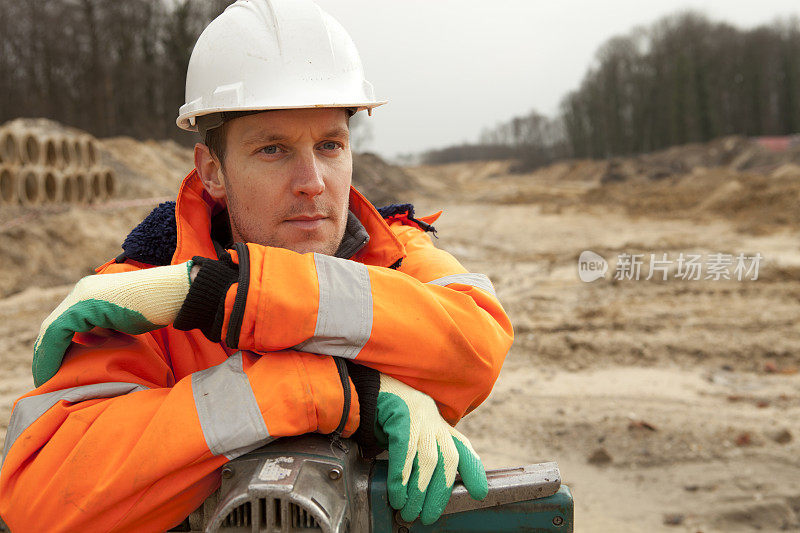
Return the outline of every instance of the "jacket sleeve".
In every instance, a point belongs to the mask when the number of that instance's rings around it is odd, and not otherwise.
[[[333,359],[293,351],[260,356],[241,351],[218,364],[175,381],[165,352],[154,335],[129,336],[97,328],[88,334],[78,335],[56,376],[15,403],[6,439],[0,481],[0,514],[12,531],[163,531],[181,522],[219,485],[219,468],[230,459],[283,436],[313,432],[330,433],[340,424],[344,402],[343,384]],[[351,384],[351,406],[343,434],[350,435],[358,426],[358,402]]]
[[[372,266],[320,254],[298,254],[288,250],[254,244],[238,245],[239,279],[218,298],[219,308],[207,310],[207,321],[216,324],[215,333],[230,347],[265,352],[294,348],[306,352],[343,357],[392,376],[436,399],[443,416],[453,424],[483,401],[490,392],[513,340],[513,330],[488,278],[481,274],[470,273],[451,255],[434,247],[428,235],[415,226],[396,222],[390,227],[406,248],[406,255],[399,269]],[[216,299],[201,294],[201,285],[193,283],[187,302],[194,300],[199,308]]]

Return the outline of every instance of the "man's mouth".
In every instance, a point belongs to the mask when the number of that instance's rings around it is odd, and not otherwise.
[[[298,229],[311,230],[319,228],[327,218],[325,215],[319,214],[311,214],[309,215],[299,215],[285,220],[285,222],[290,224]]]

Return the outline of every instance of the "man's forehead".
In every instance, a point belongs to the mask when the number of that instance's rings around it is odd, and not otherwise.
[[[316,137],[339,138],[349,138],[348,112],[338,113],[336,109],[304,109],[302,110],[278,110],[268,111],[240,118],[231,122],[236,122],[235,127],[243,143],[283,140],[310,132]]]

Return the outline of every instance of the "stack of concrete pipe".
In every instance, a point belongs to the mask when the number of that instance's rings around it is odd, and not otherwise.
[[[27,206],[57,203],[80,204],[103,202],[113,196],[116,183],[115,177],[110,169],[100,166],[96,140],[88,134],[76,134],[64,132],[50,132],[13,125],[0,127],[0,204],[17,204]]]

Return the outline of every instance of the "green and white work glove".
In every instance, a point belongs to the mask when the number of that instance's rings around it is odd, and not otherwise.
[[[35,385],[39,386],[51,378],[58,370],[75,333],[88,331],[96,327],[106,328],[129,334],[140,334],[166,326],[174,321],[190,289],[190,274],[193,264],[191,260],[185,263],[128,272],[87,276],[80,280],[61,304],[45,319],[35,342],[32,368]]]
[[[377,397],[375,434],[377,439],[388,451],[388,495],[391,506],[399,510],[404,521],[413,522],[419,515],[423,524],[432,524],[439,518],[449,500],[457,472],[461,475],[462,480],[470,495],[477,500],[485,498],[488,493],[488,484],[483,464],[467,438],[447,423],[441,416],[433,399],[427,395],[391,377],[380,373],[380,389]]]

